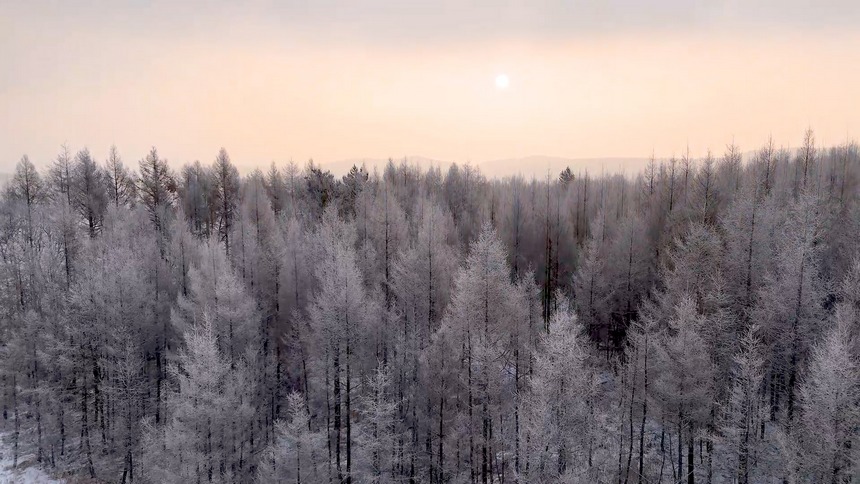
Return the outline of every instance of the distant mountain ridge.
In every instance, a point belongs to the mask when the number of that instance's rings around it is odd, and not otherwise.
[[[484,175],[490,178],[503,178],[519,176],[529,179],[533,178],[542,179],[549,175],[554,177],[568,166],[575,174],[587,172],[592,174],[609,173],[634,173],[642,169],[647,162],[648,158],[622,157],[574,158],[539,155],[474,162],[456,162],[461,165],[468,163],[479,168]],[[352,158],[328,163],[319,163],[323,167],[339,177],[346,174],[353,165],[360,166],[364,165],[369,173],[377,170],[381,173],[388,162],[388,158]],[[432,167],[438,167],[445,173],[454,162],[435,159],[422,156],[392,157],[395,164],[399,164],[405,159],[408,164],[419,167],[423,172]]]
[[[532,178],[543,179],[548,175],[555,177],[568,166],[574,174],[587,172],[598,175],[603,172],[608,173],[628,173],[638,171],[644,167],[647,162],[647,158],[607,157],[591,158],[570,158],[539,155],[525,157],[486,161],[478,164],[484,174],[488,176],[500,178],[515,176],[522,176],[528,179]]]
[[[337,176],[345,175],[353,166],[361,167],[363,164],[369,173],[373,173],[376,169],[381,174],[388,162],[388,158],[375,158],[367,157],[365,158],[353,158],[329,162],[322,162],[318,165],[330,171]],[[398,165],[405,159],[407,164],[420,167],[424,171],[431,167],[439,166],[443,171],[447,171],[452,162],[433,159],[428,157],[419,156],[392,157],[393,162]]]

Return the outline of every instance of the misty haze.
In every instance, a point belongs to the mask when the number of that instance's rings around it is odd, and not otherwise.
[[[0,0],[0,484],[188,483],[379,484],[649,484],[860,483],[860,145],[854,140],[860,125],[860,4],[845,0],[531,2],[379,0],[301,2]]]

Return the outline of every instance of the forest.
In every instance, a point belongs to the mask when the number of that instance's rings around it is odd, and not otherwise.
[[[209,163],[171,164],[154,148],[139,161],[128,162],[114,146],[105,160],[65,147],[40,170],[24,155],[2,193],[0,208],[0,353],[3,446],[15,468],[36,467],[68,482],[229,483],[847,483],[860,481],[860,155],[856,142],[829,147],[818,144],[810,128],[798,148],[780,148],[768,140],[747,152],[734,145],[704,157],[651,158],[640,173],[596,174],[569,169],[538,179],[488,177],[469,164],[424,168],[393,160],[376,172],[357,166],[340,178],[314,164],[278,164],[241,174],[223,147]]]

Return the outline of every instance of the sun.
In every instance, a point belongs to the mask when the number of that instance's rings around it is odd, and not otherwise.
[[[509,79],[508,75],[502,73],[497,75],[495,79],[495,84],[498,90],[504,90],[508,88],[510,83],[510,79]]]

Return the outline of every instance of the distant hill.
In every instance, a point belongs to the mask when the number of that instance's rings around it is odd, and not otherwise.
[[[568,166],[574,174],[587,171],[592,174],[609,173],[633,173],[642,169],[647,162],[647,158],[627,158],[617,157],[595,158],[569,158],[537,155],[525,157],[496,160],[477,163],[483,173],[488,176],[501,178],[520,175],[528,179],[532,178],[543,179],[549,173],[553,178]]]
[[[381,174],[388,162],[388,158],[352,158],[333,162],[319,163],[320,166],[330,171],[337,176],[343,176],[354,166],[360,167],[364,165],[369,173],[373,173],[375,169]],[[441,168],[443,173],[448,170],[452,162],[437,160],[422,156],[407,156],[405,157],[392,157],[395,165],[399,165],[404,159],[411,165],[418,166],[422,171],[426,171],[428,168],[437,166]]]
[[[473,166],[477,166],[485,176],[492,178],[502,178],[520,175],[528,179],[534,178],[544,179],[548,172],[555,178],[565,167],[570,167],[575,174],[587,171],[592,174],[607,173],[634,173],[642,169],[647,162],[647,158],[608,157],[604,158],[570,158],[536,155],[525,157],[494,160],[472,163]],[[353,165],[361,167],[363,163],[371,174],[376,168],[381,173],[389,159],[373,158],[354,158],[319,164],[339,177],[346,174]],[[423,171],[437,166],[445,173],[453,162],[434,159],[422,156],[405,156],[408,164],[417,166]],[[400,164],[404,157],[393,158],[395,164]]]

